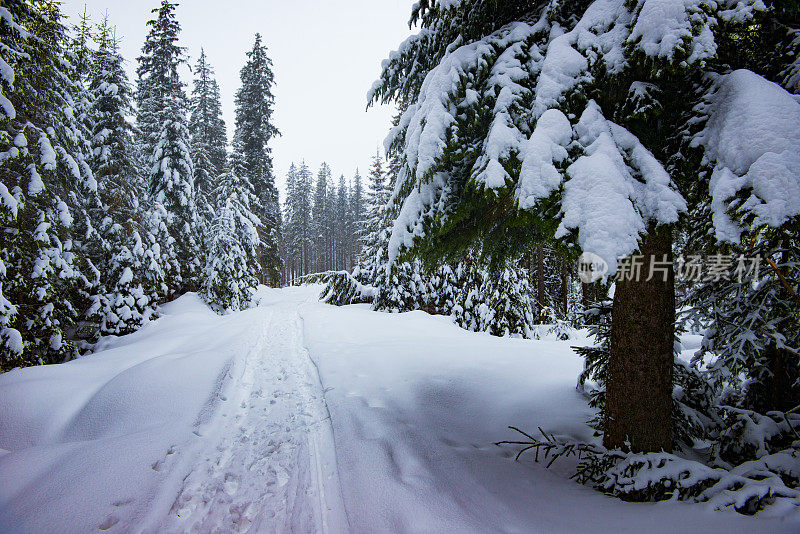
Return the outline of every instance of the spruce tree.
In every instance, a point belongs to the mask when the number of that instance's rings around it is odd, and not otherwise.
[[[327,164],[323,162],[317,175],[317,179],[314,191],[312,210],[312,222],[313,228],[312,233],[314,256],[313,266],[316,271],[321,272],[333,268],[330,262],[333,243],[333,235],[329,213],[329,204],[332,200],[329,196],[329,182],[331,175],[330,169]]]
[[[736,74],[739,67],[766,83],[786,83],[781,73],[792,66],[770,62],[775,53],[757,48],[766,42],[783,51],[794,37],[796,9],[774,2],[682,3],[668,16],[645,0],[623,3],[610,15],[595,2],[479,2],[419,2],[411,16],[423,29],[386,62],[372,93],[373,101],[396,101],[406,109],[390,137],[390,147],[403,158],[395,196],[397,217],[390,240],[389,256],[392,262],[408,252],[431,256],[455,254],[480,242],[484,256],[517,258],[543,237],[569,243],[605,258],[612,276],[618,270],[619,258],[637,252],[645,256],[641,270],[665,275],[618,282],[612,319],[604,442],[608,448],[629,446],[638,451],[670,450],[675,304],[671,260],[673,227],[699,199],[713,197],[715,184],[731,185],[719,170],[714,181],[696,180],[717,165],[740,177],[743,170],[728,165],[715,137],[687,138],[702,122],[724,120],[726,107],[703,104],[732,94],[721,86],[730,75],[757,92],[763,91]],[[739,204],[718,194],[711,204],[723,211],[732,206],[751,212],[776,210],[777,201],[759,188],[752,202]],[[763,223],[782,225],[790,215],[785,211]],[[725,218],[716,214],[710,223],[724,234]],[[792,180],[778,172],[771,180]]]
[[[215,186],[213,182],[224,170],[227,151],[227,136],[225,123],[221,116],[221,107],[219,87],[214,77],[214,70],[207,61],[203,48],[194,70],[194,86],[190,101],[191,113],[189,123],[189,129],[191,140],[191,153],[194,170],[194,181],[199,231],[201,235],[206,235],[213,216],[213,203],[212,192]],[[206,245],[203,241],[201,245]]]
[[[299,274],[299,244],[295,222],[295,218],[297,199],[297,169],[295,163],[291,163],[286,178],[287,190],[283,218],[285,222],[282,233],[284,256],[286,264],[285,269],[287,276],[287,282],[292,284]]]
[[[90,44],[94,38],[90,19],[84,5],[84,11],[80,16],[79,23],[73,27],[74,36],[70,40],[66,55],[72,67],[70,76],[73,87],[74,115],[80,127],[82,150],[87,151],[87,143],[92,125],[88,112],[91,105],[91,94],[88,90],[89,76],[93,66],[93,54],[90,48]]]
[[[193,146],[201,146],[207,154],[210,162],[213,166],[209,171],[213,177],[223,173],[227,155],[227,139],[226,126],[222,116],[221,104],[219,87],[215,78],[213,68],[207,61],[203,48],[194,69],[194,86],[191,99],[191,112],[189,127]],[[208,184],[197,183],[198,192],[207,190]]]
[[[206,239],[209,245],[204,273],[202,291],[205,298],[214,309],[219,312],[240,310],[246,308],[258,283],[257,277],[259,270],[257,254],[259,245],[258,218],[254,213],[253,206],[256,201],[252,186],[244,175],[246,169],[243,161],[237,156],[238,152],[234,152],[228,170],[217,178],[218,185],[214,193],[214,217]]]
[[[0,340],[3,350],[2,368],[63,361],[77,354],[72,337],[84,305],[89,284],[77,238],[82,237],[74,225],[78,219],[85,224],[85,196],[94,193],[94,179],[83,158],[80,127],[74,115],[73,80],[69,63],[63,54],[68,42],[59,6],[55,3],[31,5],[26,2],[10,1],[2,6],[0,28],[3,46],[0,73],[2,88],[0,123],[0,167],[2,178],[2,231],[0,235],[0,277],[3,297],[0,301]]]
[[[190,151],[190,139],[186,117],[188,104],[178,72],[179,66],[185,62],[183,48],[177,45],[180,26],[175,17],[175,4],[167,0],[162,0],[160,7],[153,10],[157,17],[147,23],[150,29],[139,59],[138,76],[138,96],[139,102],[137,119],[148,159],[148,191],[151,201],[162,206],[167,217],[163,220],[172,239],[161,247],[174,246],[175,252],[164,250],[164,257],[174,257],[178,262],[166,268],[168,288],[172,294],[196,288],[201,267],[194,181],[194,171]]]
[[[362,179],[357,168],[352,183],[352,188],[350,198],[350,219],[352,226],[350,230],[350,235],[354,257],[354,261],[357,261],[359,256],[364,224],[366,216],[365,201],[365,195]]]
[[[89,211],[94,232],[87,255],[98,271],[98,285],[89,314],[99,322],[99,333],[120,335],[134,331],[155,315],[155,308],[162,297],[160,291],[164,273],[156,260],[155,241],[147,226],[147,216],[141,212],[148,207],[138,199],[144,192],[138,172],[133,127],[127,119],[132,113],[132,92],[112,29],[105,18],[98,29],[88,88],[91,104],[88,114],[92,125],[90,166],[98,183],[97,201]]]
[[[10,232],[15,232],[22,194],[22,190],[18,181],[22,177],[20,173],[25,166],[13,161],[20,157],[20,149],[27,146],[27,139],[19,138],[21,125],[12,99],[19,101],[23,96],[16,93],[22,84],[15,72],[20,70],[20,62],[27,56],[29,32],[19,23],[28,24],[30,20],[30,8],[24,1],[14,0],[5,4],[0,19],[0,39],[5,45],[0,54],[0,152],[0,168],[3,172],[0,184],[0,222],[3,236],[0,251],[0,349],[4,356],[0,364],[0,369],[10,368],[21,358],[25,345],[21,331],[17,328],[18,306],[10,298],[16,300],[10,285],[11,276],[7,268],[13,266],[21,252],[21,244],[18,239],[11,239]],[[17,176],[10,176],[10,172],[16,172]]]
[[[256,213],[261,221],[261,247],[259,255],[264,281],[274,286],[279,286],[282,267],[278,249],[281,221],[278,193],[274,181],[271,153],[269,142],[280,133],[272,122],[274,99],[272,88],[274,81],[271,61],[267,54],[267,47],[262,44],[261,35],[257,33],[252,50],[247,53],[247,61],[240,74],[242,84],[236,94],[236,128],[234,136],[234,147],[238,150],[247,176],[252,182],[257,199]]]
[[[213,188],[212,180],[223,173],[227,152],[227,140],[226,127],[222,116],[219,87],[214,77],[214,70],[207,61],[203,48],[194,69],[194,86],[190,100],[191,112],[189,123],[189,130],[191,138],[191,148],[195,172],[195,187],[198,198],[208,198]]]
[[[291,271],[294,278],[309,274],[313,270],[312,256],[314,236],[314,223],[312,215],[312,174],[304,160],[298,168],[294,163],[290,167],[287,177],[287,189],[285,234],[287,259],[292,265]]]
[[[340,175],[336,190],[335,203],[335,217],[336,225],[334,234],[335,238],[334,246],[335,254],[334,268],[337,270],[344,270],[348,269],[349,252],[348,250],[350,238],[347,222],[349,214],[348,189],[344,175]]]
[[[368,188],[366,194],[366,210],[360,232],[362,236],[357,268],[353,271],[355,278],[364,284],[375,284],[379,274],[378,269],[389,258],[385,256],[388,240],[388,235],[391,219],[388,213],[389,185],[383,170],[380,154],[376,152],[368,177]]]
[[[309,274],[311,271],[311,257],[310,253],[312,248],[312,218],[311,209],[312,173],[306,163],[302,162],[297,172],[295,187],[294,206],[293,218],[298,248],[298,257],[302,274]]]

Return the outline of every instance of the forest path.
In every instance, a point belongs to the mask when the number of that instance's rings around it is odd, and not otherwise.
[[[301,321],[298,311],[301,302],[290,300],[268,304],[250,312],[253,325],[251,339],[230,367],[228,383],[219,395],[220,401],[210,414],[201,414],[197,434],[200,439],[193,451],[187,453],[173,475],[181,478],[176,493],[174,484],[165,484],[163,500],[174,497],[166,519],[160,506],[155,508],[154,530],[172,532],[342,532],[347,530],[338,478],[330,421],[317,371],[303,345]]]

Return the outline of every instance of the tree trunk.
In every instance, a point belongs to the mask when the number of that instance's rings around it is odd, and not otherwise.
[[[537,250],[537,266],[536,270],[537,274],[537,294],[538,316],[537,322],[541,324],[544,321],[542,317],[545,299],[544,261],[544,249],[543,245],[538,245]]]
[[[796,384],[798,376],[798,359],[785,349],[779,349],[773,341],[767,348],[766,353],[770,374],[763,381],[765,390],[762,398],[755,400],[754,407],[759,411],[765,412],[772,411],[788,411],[800,405],[800,387]],[[790,242],[785,238],[782,244],[781,267],[788,265],[790,261]],[[778,292],[781,300],[789,301],[793,298],[783,285]]]
[[[566,258],[562,258],[561,280],[562,284],[562,302],[564,317],[567,318],[568,316],[569,287],[568,262]]]
[[[670,229],[665,227],[651,228],[641,244],[641,275],[636,279],[617,282],[613,304],[610,352],[606,390],[606,409],[603,444],[608,448],[624,448],[639,452],[672,451],[672,406],[675,318],[674,274],[672,267],[672,239]],[[666,257],[668,264],[665,277],[656,267],[652,279],[648,281],[653,261],[661,262]]]

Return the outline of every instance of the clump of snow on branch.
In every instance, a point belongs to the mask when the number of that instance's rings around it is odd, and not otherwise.
[[[669,176],[652,154],[642,146],[636,137],[625,129],[605,119],[599,106],[591,100],[575,128],[579,144],[584,147],[585,155],[579,157],[567,170],[570,179],[566,182],[562,206],[563,217],[556,236],[566,235],[570,229],[578,230],[578,240],[582,249],[599,254],[609,265],[609,272],[616,272],[617,258],[629,254],[638,248],[638,235],[646,230],[647,221],[652,220],[662,223],[677,222],[679,212],[686,209],[685,202],[678,192],[671,188]],[[641,180],[635,179],[632,170],[640,174]],[[634,168],[629,168],[626,158]]]
[[[693,140],[693,145],[704,147],[707,163],[714,168],[710,182],[713,216],[717,237],[722,240],[738,241],[742,230],[730,215],[730,209],[742,216],[752,213],[756,225],[779,226],[791,217],[800,215],[800,102],[783,88],[748,70],[738,70],[717,78],[712,89],[698,111],[708,118],[704,128]],[[740,193],[750,191],[744,202],[739,197]]]
[[[562,173],[555,167],[554,163],[560,163],[567,159],[568,154],[566,148],[572,140],[572,127],[566,116],[560,110],[552,109],[546,111],[538,120],[531,136],[522,148],[521,154],[522,166],[516,196],[520,209],[532,208],[538,200],[546,197],[562,183]]]

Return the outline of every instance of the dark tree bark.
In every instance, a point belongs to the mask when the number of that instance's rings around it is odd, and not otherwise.
[[[537,265],[536,269],[537,275],[537,293],[538,315],[538,320],[537,322],[541,324],[543,322],[542,315],[545,299],[544,261],[544,249],[543,245],[537,245]]]
[[[651,228],[642,241],[640,252],[642,256],[641,276],[637,280],[617,281],[613,304],[610,351],[606,389],[606,416],[604,424],[604,445],[608,448],[628,448],[637,452],[672,451],[672,405],[675,317],[674,273],[672,267],[672,240],[670,228],[665,227]],[[668,264],[665,277],[658,269],[662,265],[656,265],[652,279],[648,281],[653,261],[661,262],[666,257]]]
[[[762,379],[762,384],[755,383],[750,389],[749,393],[753,407],[757,411],[764,413],[771,411],[788,411],[800,405],[800,389],[796,384],[798,373],[797,358],[787,351],[779,348],[772,342],[768,347],[765,354],[768,360],[770,374]]]
[[[788,411],[800,405],[800,387],[797,382],[799,371],[798,359],[787,350],[781,349],[773,342],[767,347],[766,356],[769,363],[769,376],[763,378],[763,391],[756,387],[754,393],[755,398],[753,404],[756,410],[763,412],[776,411]],[[783,251],[781,257],[781,265],[788,265],[791,259],[789,255],[790,244],[787,238],[783,240]],[[780,300],[789,301],[794,297],[782,286],[779,293]]]
[[[565,318],[568,314],[569,288],[569,281],[568,262],[566,258],[562,258],[561,273],[561,286],[562,284],[561,292],[563,311]]]

